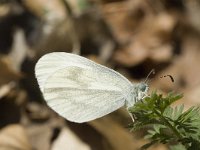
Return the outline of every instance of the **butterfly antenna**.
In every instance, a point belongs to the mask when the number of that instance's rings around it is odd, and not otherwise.
[[[159,78],[168,77],[166,76],[170,77],[171,81],[174,82],[174,79],[172,75],[165,75],[163,76],[162,76]]]
[[[149,77],[151,74],[155,74],[155,69],[152,69],[147,76],[144,82],[144,83],[148,83],[149,79]]]

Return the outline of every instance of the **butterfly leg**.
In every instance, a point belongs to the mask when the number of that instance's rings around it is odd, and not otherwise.
[[[129,112],[129,114],[133,122],[134,122],[134,118],[132,114],[132,113]]]

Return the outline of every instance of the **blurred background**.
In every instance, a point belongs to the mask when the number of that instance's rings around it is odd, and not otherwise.
[[[81,55],[101,64],[116,70],[128,78],[131,82],[138,82],[143,81],[152,68],[156,69],[156,73],[149,83],[150,91],[156,90],[162,93],[173,91],[185,94],[184,98],[175,105],[184,103],[187,108],[200,103],[200,0],[0,0],[0,150],[136,150],[149,141],[143,138],[144,131],[131,133],[127,126],[132,121],[124,107],[104,117],[87,123],[79,124],[71,123],[60,117],[46,105],[39,90],[34,74],[34,66],[38,59],[44,54],[55,51],[62,51],[69,52]],[[162,145],[157,145],[151,148],[153,150],[166,150],[168,146]],[[169,77],[161,78],[165,75],[171,75],[174,79],[173,83]]]

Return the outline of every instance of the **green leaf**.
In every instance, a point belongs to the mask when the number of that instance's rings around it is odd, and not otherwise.
[[[183,113],[184,107],[183,103],[182,105],[178,106],[176,106],[173,114],[174,114],[173,119],[173,120],[177,120],[179,116]]]
[[[176,145],[170,146],[170,150],[188,150],[185,148],[186,147],[181,144]]]
[[[176,94],[172,92],[165,96],[164,98],[162,94],[157,94],[156,92],[152,92],[151,96],[146,97],[142,100],[137,102],[134,106],[129,109],[129,111],[134,117],[135,121],[132,125],[132,130],[145,129],[149,129],[145,137],[152,141],[143,146],[143,148],[147,148],[156,143],[161,143],[165,144],[176,143],[184,147],[189,150],[196,147],[200,147],[200,107],[192,107],[184,112],[184,104],[175,107],[171,107],[172,103],[182,98],[183,94]],[[178,147],[172,147],[177,149],[181,146],[176,146]]]

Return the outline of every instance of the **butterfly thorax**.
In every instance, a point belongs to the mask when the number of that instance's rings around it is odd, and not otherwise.
[[[147,96],[148,86],[146,83],[141,83],[137,84],[133,84],[132,88],[129,95],[128,94],[128,98],[126,100],[126,107],[128,108],[132,107],[135,103]]]

